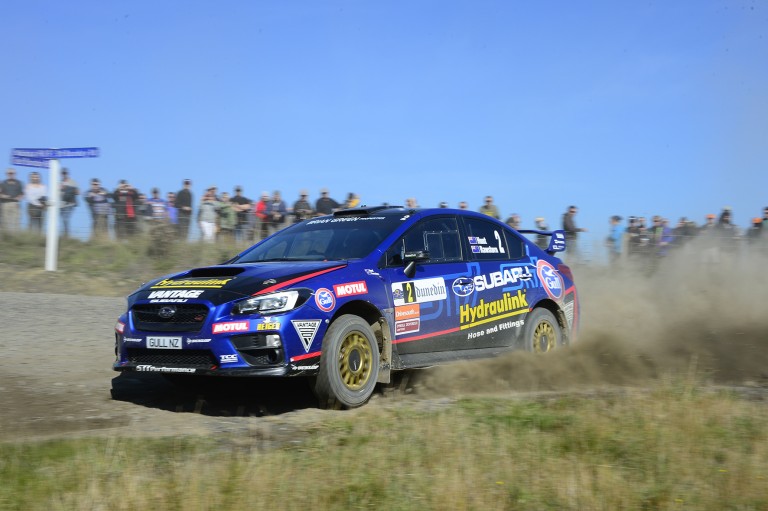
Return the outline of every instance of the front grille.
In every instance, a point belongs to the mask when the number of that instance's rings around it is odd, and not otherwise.
[[[211,352],[207,350],[172,350],[133,348],[127,349],[127,358],[130,363],[138,365],[159,365],[192,367],[204,369],[209,369],[218,364]]]
[[[131,310],[135,327],[139,331],[174,332],[199,332],[206,320],[209,310],[208,306],[201,304],[164,304],[136,304]],[[160,310],[171,306],[175,311],[169,318],[161,317]]]

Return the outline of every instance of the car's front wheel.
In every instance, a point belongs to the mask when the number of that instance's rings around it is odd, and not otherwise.
[[[563,335],[559,325],[554,315],[549,310],[542,308],[537,308],[532,311],[525,320],[525,349],[537,353],[544,353],[552,351],[557,347],[563,345]]]
[[[379,351],[374,332],[368,323],[359,317],[352,315],[343,315],[332,323],[324,337],[319,371],[315,383],[314,390],[322,408],[360,407],[371,397],[377,381],[379,366]]]

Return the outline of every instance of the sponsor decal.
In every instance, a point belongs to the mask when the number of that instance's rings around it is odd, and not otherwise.
[[[281,326],[281,322],[266,322],[258,324],[256,329],[259,331],[268,330],[279,330]]]
[[[224,354],[219,357],[222,364],[227,363],[233,363],[238,361],[238,356],[235,354]]]
[[[453,281],[452,285],[452,289],[455,295],[462,297],[469,296],[475,289],[475,287],[473,279],[468,277],[459,277]]]
[[[182,337],[147,336],[146,341],[146,347],[154,349],[182,349]]]
[[[336,296],[340,298],[350,296],[365,294],[369,293],[368,292],[367,286],[365,281],[358,281],[356,282],[334,285],[334,291]]]
[[[160,299],[181,298],[185,299],[194,298],[198,298],[206,290],[164,290],[160,291],[153,291],[149,293],[148,299]]]
[[[315,302],[319,309],[325,312],[329,312],[333,310],[335,306],[335,298],[332,292],[325,288],[321,288],[316,291],[315,296]]]
[[[528,309],[527,297],[525,292],[518,290],[516,296],[512,296],[509,292],[505,292],[501,299],[487,302],[482,298],[479,302],[477,306],[472,306],[468,304],[460,306],[460,324],[465,325],[461,328],[466,328],[489,321],[523,313]]]
[[[123,333],[125,328],[125,324],[119,321],[117,321],[115,326],[115,330],[119,333]]]
[[[519,266],[517,267],[509,267],[497,272],[493,272],[487,275],[479,275],[474,277],[474,282],[475,290],[479,292],[487,289],[491,289],[496,287],[512,285],[522,281],[527,281],[534,278],[529,266]]]
[[[473,245],[487,245],[487,241],[485,237],[481,237],[469,236],[468,239],[470,244]]]
[[[138,343],[143,342],[144,339],[140,338],[136,338],[124,337],[123,340],[123,342],[132,343]]]
[[[525,325],[525,319],[521,319],[514,321],[509,321],[496,325],[489,327],[484,330],[481,329],[473,332],[469,332],[467,336],[467,340],[470,340],[481,337],[485,335],[491,335],[499,331],[514,328],[519,328]]]
[[[445,283],[442,278],[430,278],[425,279],[402,282],[392,284],[392,290],[395,306],[400,306],[412,303],[423,303],[447,299],[447,292]]]
[[[140,372],[154,372],[177,373],[195,373],[197,369],[193,368],[165,367],[159,367],[151,365],[136,365],[136,370]]]
[[[563,307],[563,311],[567,321],[569,329],[573,327],[574,305],[574,301],[571,301]]]
[[[230,322],[214,323],[212,326],[212,333],[215,334],[230,332],[237,332],[246,331],[250,330],[250,326],[249,321],[239,321],[235,322]]]
[[[477,253],[484,254],[489,253],[498,254],[500,250],[498,247],[486,246],[472,245],[471,248],[473,253]],[[503,247],[502,250],[503,252]]]
[[[296,365],[292,364],[290,368],[294,371],[318,370],[319,369],[319,365]]]
[[[411,304],[409,305],[395,307],[395,320],[398,321],[406,319],[411,319],[420,317],[420,304]]]
[[[420,319],[416,318],[402,321],[397,321],[395,324],[395,331],[396,335],[400,335],[410,333],[418,332],[420,329]]]
[[[562,278],[555,268],[548,262],[541,259],[537,261],[537,273],[548,295],[552,298],[558,301],[563,295],[564,287]]]
[[[370,217],[342,217],[326,218],[308,221],[306,225],[322,224],[333,223],[348,223],[376,221],[384,220],[387,218],[382,216],[375,217],[374,215]]]
[[[228,283],[234,279],[232,278],[221,279],[211,278],[187,278],[185,279],[164,279],[151,286],[151,289],[161,288],[165,289],[178,288],[195,288],[216,289],[224,287]]]
[[[291,320],[291,321],[304,347],[306,353],[308,353],[311,347],[313,341],[321,323],[321,320]]]
[[[199,339],[188,338],[186,342],[188,343],[186,344],[206,343],[210,342],[213,339],[207,338],[197,338]]]
[[[374,276],[380,276],[380,273],[372,269],[366,269],[368,268],[364,269],[364,270],[367,275]]]

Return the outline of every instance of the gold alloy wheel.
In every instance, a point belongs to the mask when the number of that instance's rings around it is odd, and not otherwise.
[[[536,327],[533,336],[533,350],[537,353],[545,353],[555,349],[556,333],[552,324],[548,321],[541,321]]]
[[[371,376],[372,372],[372,364],[373,356],[370,345],[366,337],[358,331],[352,331],[342,341],[339,352],[339,372],[343,383],[350,390],[355,391],[360,389],[367,383]]]

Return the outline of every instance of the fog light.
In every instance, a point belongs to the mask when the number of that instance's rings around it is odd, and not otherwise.
[[[277,348],[281,347],[281,343],[280,336],[276,334],[269,334],[267,335],[266,336],[266,346],[272,348]]]

